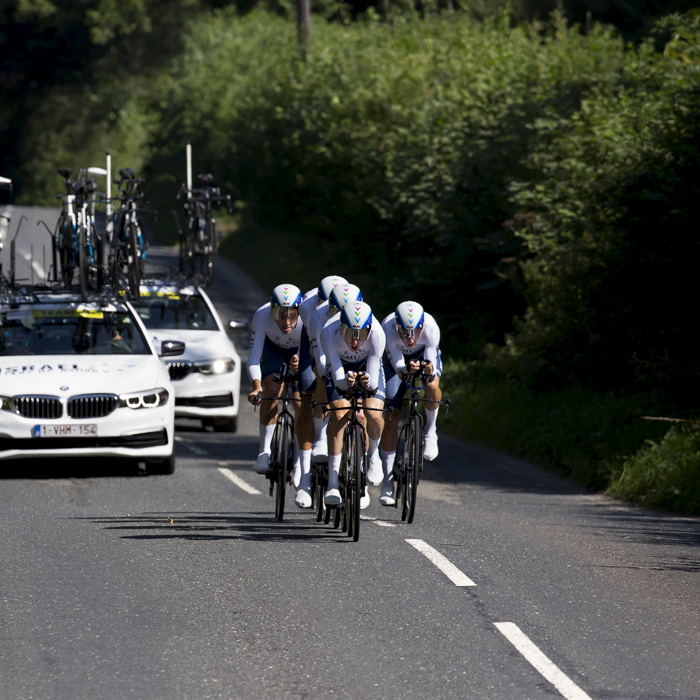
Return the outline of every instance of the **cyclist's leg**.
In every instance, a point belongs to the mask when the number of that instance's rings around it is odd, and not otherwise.
[[[299,507],[311,507],[311,475],[310,471],[313,434],[313,408],[311,402],[312,386],[315,381],[315,377],[311,364],[311,354],[310,343],[306,328],[302,330],[299,352],[299,394],[295,394],[295,398],[301,398],[301,404],[295,401],[295,438],[298,446],[299,460],[295,462],[295,469],[293,482],[298,489],[295,501]]]
[[[372,485],[379,485],[382,481],[383,477],[382,462],[379,453],[379,445],[384,425],[384,414],[376,410],[370,410],[365,412],[368,442],[367,447],[367,473],[368,479]],[[386,398],[386,385],[383,364],[380,363],[377,391],[373,398],[367,399],[366,404],[367,408],[382,409]]]
[[[438,441],[436,429],[436,423],[439,406],[425,403],[424,405],[426,420],[424,429],[423,444],[423,458],[429,461],[434,460],[438,455]],[[440,378],[442,370],[442,365],[440,352],[438,347],[437,360],[437,365],[433,371],[434,379],[430,382],[426,382],[424,394],[425,398],[432,401],[440,401],[442,398],[442,393],[440,387]]]
[[[341,504],[341,499],[338,482],[343,442],[343,432],[347,421],[348,411],[350,403],[339,394],[333,382],[331,370],[327,367],[326,376],[327,394],[331,409],[341,409],[330,411],[330,418],[327,432],[328,454],[328,488],[324,497],[324,501],[327,506]]]
[[[401,408],[406,385],[398,376],[386,355],[384,361],[387,400],[386,407],[393,409],[385,415],[385,423],[380,444],[380,452],[382,460],[383,478],[380,499],[382,505],[390,506],[394,505],[394,485],[393,470],[399,438],[398,434],[401,415]]]
[[[262,474],[266,473],[270,460],[271,444],[277,413],[277,401],[263,401],[259,407],[260,445],[259,453],[254,466],[255,471]],[[274,375],[286,360],[278,346],[266,339],[263,349],[260,365],[262,377],[263,397],[268,398],[279,397],[283,387],[275,381]]]

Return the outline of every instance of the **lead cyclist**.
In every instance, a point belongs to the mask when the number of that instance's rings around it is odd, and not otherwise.
[[[434,318],[417,302],[407,301],[398,305],[395,312],[386,317],[382,323],[386,336],[386,352],[383,358],[387,389],[388,407],[392,409],[388,415],[381,438],[381,454],[384,476],[379,503],[386,506],[394,505],[393,469],[398,443],[398,431],[404,394],[408,386],[408,377],[420,373],[425,377],[424,386],[425,398],[431,401],[441,401],[442,393],[439,385],[442,367],[439,345],[440,339],[440,330]],[[426,418],[423,439],[423,457],[430,462],[439,455],[436,427],[438,405],[424,404]]]
[[[371,308],[365,302],[355,301],[344,306],[323,328],[320,339],[325,354],[327,394],[331,409],[328,431],[328,488],[324,497],[325,506],[338,506],[342,501],[338,481],[344,432],[350,406],[347,393],[357,382],[372,395],[362,401],[365,408],[382,409],[386,395],[382,358],[386,343],[385,334],[380,324],[374,323]],[[379,410],[365,411],[368,439],[367,460],[369,464],[369,472],[381,470],[378,447],[384,424],[383,415]],[[368,507],[370,498],[366,488],[359,504],[362,509]]]

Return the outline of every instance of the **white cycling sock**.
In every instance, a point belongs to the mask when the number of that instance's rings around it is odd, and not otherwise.
[[[305,475],[310,473],[311,459],[311,449],[307,450],[299,450],[300,454],[301,470],[302,477]]]
[[[367,456],[369,460],[376,455],[379,445],[379,439],[375,440],[369,437],[368,442],[368,451]]]
[[[386,477],[392,473],[396,455],[396,451],[389,452],[381,451],[384,474]]]
[[[269,425],[260,424],[260,453],[265,452],[269,454],[271,453],[271,444],[275,426],[274,422],[273,424]]]
[[[293,437],[293,468],[295,472],[301,469],[300,459],[300,451],[301,453],[296,434]]]
[[[425,410],[425,414],[426,418],[424,430],[424,436],[436,436],[436,421],[439,408],[433,410],[426,407]]]
[[[339,477],[339,472],[341,461],[341,455],[329,455],[328,460],[328,489],[338,489],[339,487],[338,481]]]

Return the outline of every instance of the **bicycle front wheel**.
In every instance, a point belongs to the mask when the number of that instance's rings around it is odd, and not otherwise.
[[[207,285],[213,285],[214,281],[214,260],[216,248],[216,235],[214,222],[210,219],[207,222],[207,239],[208,241],[206,251],[203,257],[203,272]]]
[[[282,521],[284,516],[287,476],[290,470],[291,462],[293,456],[292,451],[292,430],[289,416],[282,416],[278,421],[275,431],[281,431],[278,438],[275,442],[277,451],[275,455],[276,467],[276,473],[275,477],[276,485],[275,515],[278,521]]]
[[[352,453],[350,463],[348,492],[350,497],[350,502],[348,536],[353,538],[356,543],[359,539],[360,529],[360,504],[363,488],[362,479],[365,456],[363,434],[363,428],[359,425],[354,425],[353,429],[351,445],[352,445]]]
[[[415,511],[417,491],[420,470],[422,465],[422,422],[419,415],[415,415],[411,417],[408,438],[406,441],[408,448],[406,467],[406,479],[404,491],[404,504],[403,511],[406,515],[406,519],[409,524],[413,522]]]

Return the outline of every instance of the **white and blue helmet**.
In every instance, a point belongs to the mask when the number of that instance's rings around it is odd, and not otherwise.
[[[349,344],[354,340],[358,340],[364,342],[368,339],[372,325],[373,317],[371,309],[369,305],[362,301],[356,301],[345,304],[340,311],[340,323],[341,333],[345,341]]]
[[[398,305],[395,311],[395,326],[399,336],[403,339],[417,339],[421,333],[424,323],[425,314],[422,306],[416,302],[410,301],[406,301]]]
[[[294,285],[286,284],[282,284],[274,288],[270,301],[272,314],[275,320],[289,316],[289,309],[296,309],[298,314],[298,309],[302,302],[302,297],[300,289]]]
[[[360,290],[357,286],[350,284],[341,284],[334,287],[330,293],[329,298],[329,305],[331,316],[339,312],[346,304],[358,301],[362,301],[362,295]]]
[[[342,277],[333,275],[324,277],[319,285],[317,295],[319,304],[320,304],[328,300],[331,292],[335,286],[343,284],[348,284],[346,279]]]

